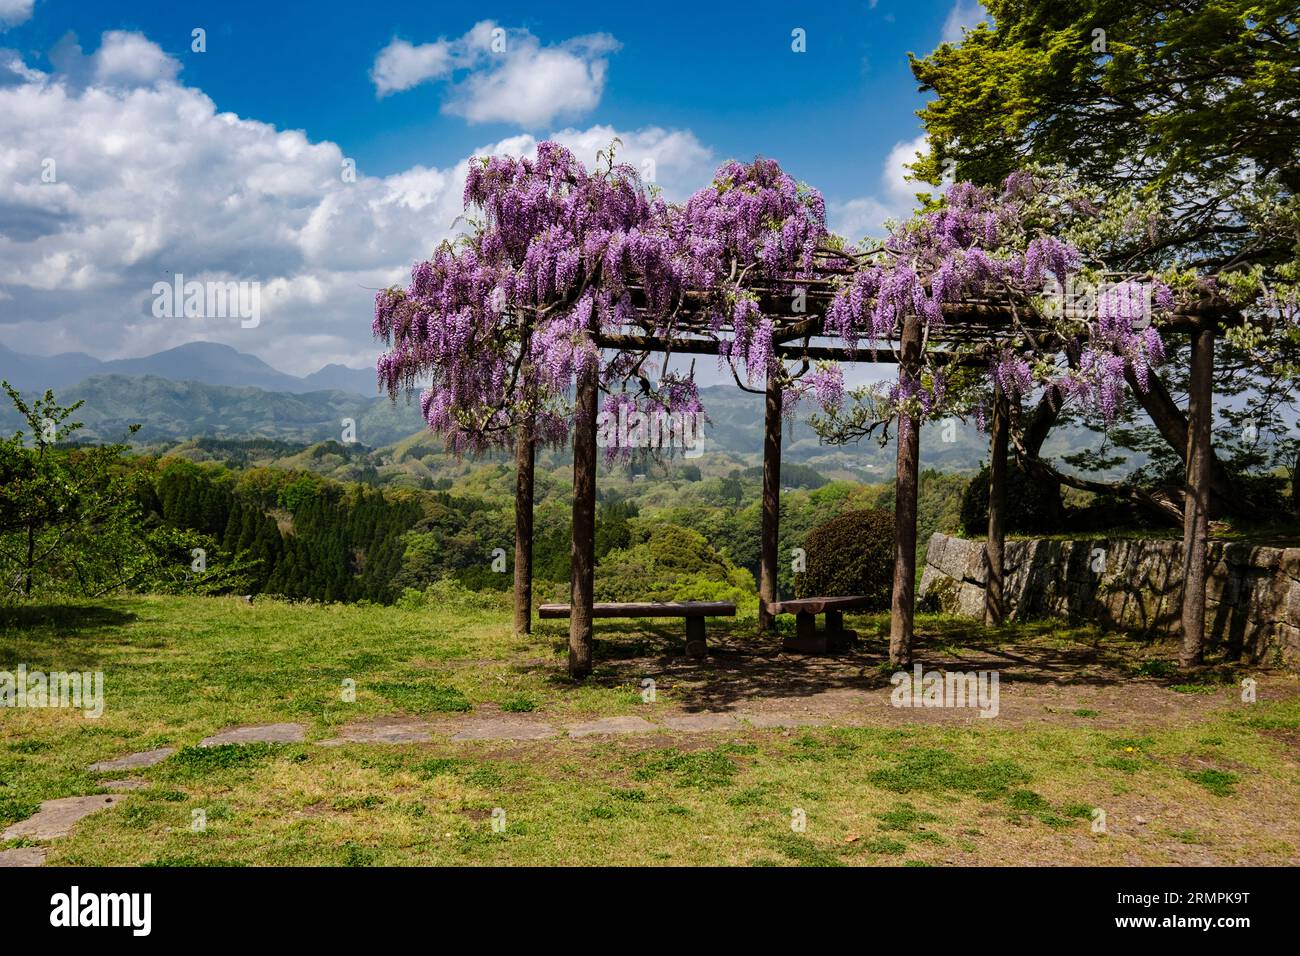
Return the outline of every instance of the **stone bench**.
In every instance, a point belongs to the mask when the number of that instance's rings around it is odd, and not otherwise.
[[[794,636],[787,636],[783,642],[783,649],[788,651],[819,654],[846,648],[856,637],[856,632],[844,630],[843,621],[843,611],[865,608],[871,605],[871,599],[865,595],[852,596],[819,596],[773,602],[767,605],[768,612],[774,616],[782,614],[796,614],[796,632]],[[819,634],[816,629],[816,618],[818,614],[825,614],[825,630]]]
[[[596,603],[593,607],[593,618],[639,618],[678,617],[684,619],[686,628],[686,652],[688,656],[698,658],[707,653],[705,625],[705,618],[716,616],[735,617],[736,605],[731,602],[641,602],[637,603]],[[542,619],[569,618],[571,614],[571,604],[543,604],[538,609],[538,616]]]

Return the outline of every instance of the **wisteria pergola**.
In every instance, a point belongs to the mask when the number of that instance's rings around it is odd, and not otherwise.
[[[590,173],[562,146],[546,141],[532,158],[489,157],[470,165],[464,202],[483,211],[472,232],[413,268],[410,288],[382,290],[376,298],[375,333],[393,346],[379,361],[380,380],[392,394],[430,373],[422,407],[432,429],[477,448],[514,441],[517,462],[515,628],[530,629],[535,446],[571,437],[574,461],[569,671],[581,677],[592,669],[599,395],[603,386],[616,406],[629,400],[629,382],[654,403],[699,409],[693,380],[669,370],[672,356],[713,355],[765,396],[759,599],[761,625],[769,627],[777,590],[781,425],[786,398],[809,385],[836,400],[843,388],[831,362],[894,363],[899,373],[882,421],[896,421],[897,458],[890,661],[910,663],[914,621],[920,424],[942,404],[953,369],[985,369],[992,387],[979,398],[988,415],[991,451],[985,619],[995,623],[1004,619],[1004,530],[1007,452],[1013,439],[1021,463],[1058,481],[1067,479],[1039,457],[1037,445],[1067,397],[1081,395],[1111,420],[1125,387],[1160,395],[1161,414],[1147,406],[1165,439],[1185,451],[1184,526],[1183,665],[1199,663],[1203,647],[1209,497],[1215,458],[1211,444],[1213,356],[1216,331],[1241,319],[1214,282],[1183,284],[1182,294],[1149,276],[1118,275],[1109,293],[1083,305],[1063,295],[1053,311],[1043,309],[1048,279],[1064,287],[1083,263],[1083,251],[1059,236],[1075,217],[1098,217],[1102,207],[1058,181],[1029,173],[1012,173],[998,190],[958,182],[946,192],[942,206],[900,226],[879,246],[848,247],[826,229],[824,200],[768,160],[726,164],[683,205],[667,204],[624,163]],[[1192,337],[1188,417],[1184,419],[1151,369],[1164,360],[1164,333]],[[1015,428],[1035,381],[1043,387],[1030,428]],[[1138,315],[1123,301],[1136,284],[1159,306]],[[1105,257],[1094,249],[1091,276]],[[1070,369],[1053,372],[1061,355]]]
[[[1213,353],[1217,329],[1240,320],[1239,312],[1220,300],[1207,299],[1156,322],[1160,332],[1192,336],[1185,485],[1182,629],[1184,648],[1203,647],[1211,448]],[[922,324],[916,315],[907,316],[897,337],[854,349],[839,345],[818,343],[838,279],[849,271],[836,253],[819,255],[814,276],[768,281],[755,287],[763,314],[774,321],[774,354],[782,361],[800,363],[819,360],[897,364],[900,376],[919,374],[922,358]],[[578,379],[573,447],[573,482],[570,671],[579,675],[590,671],[593,641],[598,382],[594,373]],[[984,368],[1004,349],[1060,351],[1067,342],[1049,323],[1031,322],[1006,298],[970,298],[943,305],[944,325],[925,344],[930,364]],[[895,665],[910,664],[914,628],[920,428],[901,421],[897,433],[894,563],[889,654]],[[691,302],[707,303],[709,291],[688,291],[673,335],[662,336],[645,331],[652,323],[638,310],[622,331],[591,330],[592,339],[599,348],[634,354],[719,355],[732,329],[712,327]],[[763,447],[759,599],[761,626],[771,624],[767,607],[778,599],[777,586],[782,414],[782,387],[777,377],[767,378]],[[1007,613],[1003,594],[1007,456],[1010,431],[1006,399],[998,395],[988,427],[991,453],[986,569],[985,621],[999,624]],[[516,537],[514,593],[516,629],[526,632],[530,626],[534,442],[522,429],[517,440]],[[643,290],[633,289],[634,304],[644,298]],[[1064,318],[1074,317],[1066,305]]]

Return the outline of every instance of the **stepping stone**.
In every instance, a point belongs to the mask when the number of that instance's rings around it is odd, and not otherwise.
[[[663,718],[664,727],[674,730],[692,732],[724,731],[737,729],[741,726],[739,720],[733,715],[729,713],[692,713]]]
[[[101,785],[107,789],[121,791],[135,790],[145,788],[150,785],[150,781],[139,778],[122,778],[124,779],[111,780],[102,782]]]
[[[80,820],[91,814],[110,807],[125,798],[119,795],[89,795],[55,799],[42,802],[39,811],[29,819],[13,824],[0,835],[0,839],[9,840],[22,838],[40,841],[66,836]]]
[[[743,714],[737,715],[753,727],[760,728],[784,728],[818,726],[825,726],[830,722],[826,719],[803,715],[758,713],[750,714]]]
[[[555,736],[557,732],[553,726],[539,721],[516,718],[472,718],[458,725],[458,730],[450,737],[454,741],[477,740],[539,740]]]
[[[177,748],[169,747],[162,747],[157,749],[128,755],[124,757],[93,763],[88,769],[92,772],[98,773],[130,769],[149,767],[161,762],[174,753]]]
[[[355,721],[339,728],[337,738],[318,742],[323,746],[339,746],[350,743],[375,743],[384,744],[422,743],[431,741],[431,725],[424,721],[412,718],[379,717],[372,719]]]
[[[612,734],[653,733],[659,729],[656,725],[642,718],[634,716],[605,717],[594,721],[568,726],[568,733],[571,738],[579,738],[593,735]]]
[[[40,847],[23,847],[0,851],[0,868],[15,867],[37,867],[42,866],[47,854],[47,849]]]
[[[263,743],[293,743],[302,742],[305,737],[305,727],[296,723],[280,723],[268,725],[229,728],[200,741],[199,746],[208,747],[230,744]]]

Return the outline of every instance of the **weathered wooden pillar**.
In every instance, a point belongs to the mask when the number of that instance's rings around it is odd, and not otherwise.
[[[516,438],[516,470],[514,586],[514,632],[516,636],[531,634],[533,527],[535,453],[532,419],[530,415],[528,419],[520,424]]]
[[[988,522],[986,554],[985,620],[986,624],[1001,624],[1005,617],[1004,558],[1005,532],[1004,523],[1009,421],[1008,401],[1001,387],[995,383],[991,424],[991,456],[988,491]]]
[[[919,440],[920,422],[900,412],[897,428],[895,525],[895,563],[891,605],[890,664],[903,667],[911,662],[914,615],[917,524],[917,496],[919,476]],[[904,321],[900,347],[899,377],[901,383],[909,376],[914,382],[919,374],[921,338],[920,320],[911,314]]]
[[[1203,658],[1206,605],[1208,514],[1211,470],[1212,400],[1214,329],[1211,319],[1205,318],[1202,325],[1193,332],[1190,364],[1187,455],[1185,461],[1186,480],[1185,486],[1183,560],[1182,641],[1179,667],[1187,669],[1200,664]]]
[[[573,438],[574,462],[571,562],[571,606],[569,648],[569,674],[573,677],[584,677],[591,672],[593,651],[594,547],[596,493],[598,372],[596,362],[592,361],[578,380]]]
[[[759,623],[762,630],[770,630],[774,625],[774,616],[767,611],[768,605],[778,600],[778,560],[782,410],[782,398],[779,378],[769,370],[766,385],[761,518]]]

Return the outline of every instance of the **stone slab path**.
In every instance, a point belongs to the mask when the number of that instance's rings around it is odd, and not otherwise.
[[[646,733],[655,733],[660,727],[642,718],[635,716],[616,716],[568,726],[567,730],[569,738],[578,738],[596,735]]]
[[[353,743],[374,744],[428,743],[438,735],[454,741],[539,741],[564,736],[574,739],[618,735],[644,735],[669,731],[685,733],[731,732],[743,729],[747,724],[757,728],[779,728],[828,725],[830,720],[792,714],[761,714],[701,712],[662,716],[653,721],[637,716],[616,716],[559,725],[536,718],[527,718],[504,714],[490,714],[436,722],[416,718],[386,717],[364,718],[339,726],[336,737],[317,742],[322,746],[334,747]]]
[[[484,717],[467,719],[459,724],[459,728],[451,734],[452,741],[479,740],[502,740],[523,741],[544,739],[555,736],[557,732],[553,726],[539,720],[505,717]]]
[[[37,867],[42,866],[48,852],[45,848],[37,847],[22,847],[0,851],[0,868]]]
[[[163,747],[157,749],[143,752],[135,753],[119,758],[97,762],[89,766],[89,771],[98,773],[149,767],[161,762],[177,751],[175,747]]]
[[[268,725],[241,727],[231,727],[200,741],[199,747],[210,747],[229,744],[267,743],[297,743],[305,740],[305,728],[299,723],[278,723]]]
[[[109,808],[121,800],[122,796],[113,794],[105,795],[76,796],[44,801],[36,814],[26,820],[12,824],[0,836],[2,840],[25,839],[41,841],[55,839],[66,836],[79,821],[90,814]]]
[[[432,740],[432,724],[416,718],[392,717],[379,717],[367,720],[355,721],[340,727],[336,738],[319,741],[320,746],[339,746],[349,743],[384,743],[395,744],[428,742]]]

